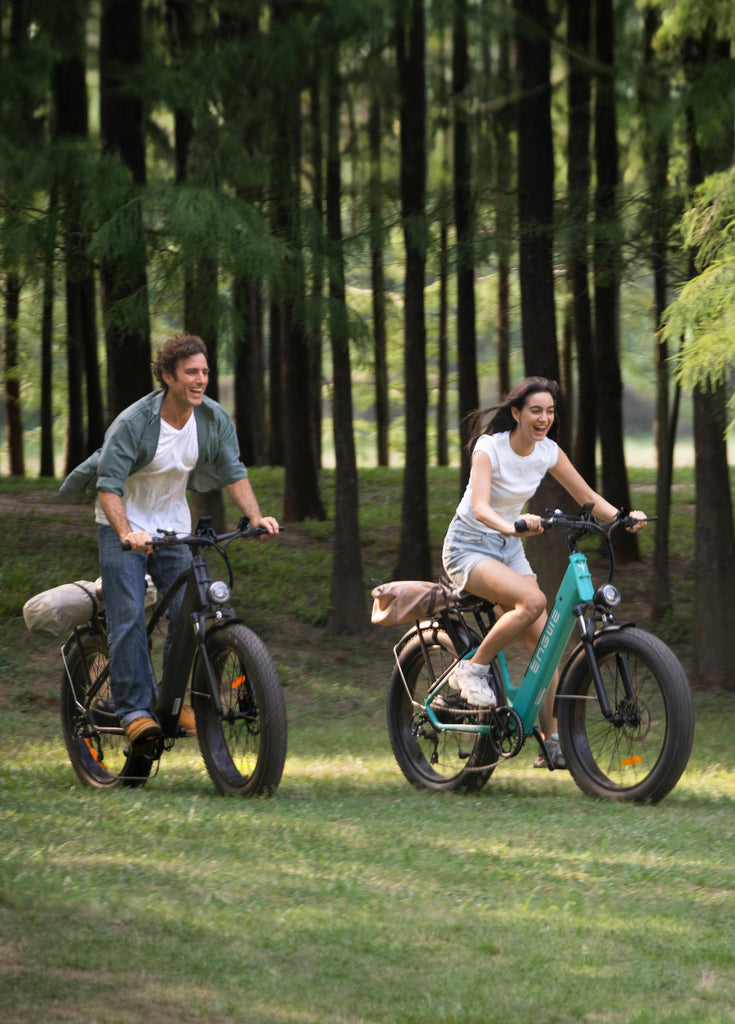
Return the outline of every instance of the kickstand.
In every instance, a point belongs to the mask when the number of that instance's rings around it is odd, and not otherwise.
[[[542,733],[539,726],[534,726],[532,733],[536,739],[547,765],[549,771],[554,771],[554,765]]]

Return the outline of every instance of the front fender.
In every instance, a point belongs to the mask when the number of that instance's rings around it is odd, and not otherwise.
[[[586,657],[585,649],[585,645],[581,640],[573,650],[567,660],[561,673],[554,702],[553,711],[554,718],[558,716],[558,693],[563,692],[564,682],[572,667],[578,659]],[[635,623],[631,621],[607,624],[595,631],[592,638],[592,642],[593,646],[600,636],[615,632],[620,632],[635,627]]]

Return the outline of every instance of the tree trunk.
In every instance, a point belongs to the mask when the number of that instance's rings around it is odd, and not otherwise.
[[[67,347],[67,375],[69,390],[69,413],[67,433],[66,472],[70,471],[88,454],[100,446],[104,435],[105,418],[99,367],[94,270],[88,251],[90,237],[84,222],[84,205],[87,200],[90,184],[86,147],[88,136],[88,105],[85,60],[85,21],[60,17],[58,13],[53,28],[60,55],[52,70],[53,139],[67,155],[62,164],[63,171],[59,179],[63,216],[62,228],[64,240]],[[73,152],[71,144],[80,146],[79,152]],[[86,437],[85,432],[85,389],[86,393]]]
[[[553,226],[554,168],[551,121],[550,47],[549,22],[546,0],[515,0],[519,17],[518,40],[518,69],[520,81],[520,98],[518,106],[518,177],[522,338],[526,372],[559,380],[553,269]]]
[[[510,295],[512,239],[514,235],[513,213],[511,207],[513,172],[513,159],[511,136],[514,129],[515,106],[511,98],[515,93],[511,69],[510,46],[510,34],[505,28],[501,28],[498,43],[498,79],[501,95],[505,100],[493,119],[493,135],[495,142],[495,173],[497,200],[495,219],[497,240],[498,279],[497,292],[497,365],[498,392],[503,395],[508,393],[512,385],[510,377],[510,338],[511,334]],[[489,54],[485,61],[487,80],[491,80]],[[489,107],[493,97],[487,97]]]
[[[440,203],[442,211],[439,229],[439,252],[438,256],[439,302],[437,340],[436,439],[437,466],[449,466],[448,419],[448,346],[449,298],[448,294],[449,272],[449,227],[445,213],[446,204],[442,199]]]
[[[382,184],[381,157],[382,119],[381,100],[374,96],[371,100],[368,127],[370,154],[369,214],[370,228],[372,307],[374,340],[375,418],[377,461],[379,466],[389,466],[389,436],[390,416],[388,386],[387,343],[383,249]]]
[[[619,309],[620,263],[619,224],[617,208],[618,160],[614,87],[614,21],[612,0],[598,0],[595,9],[596,52],[598,69],[595,108],[595,159],[597,182],[595,197],[596,232],[594,250],[595,350],[597,365],[598,420],[602,458],[602,494],[617,507],[630,508],[630,497],[624,451],[622,403],[623,388],[619,355]],[[615,538],[615,548],[618,559],[629,561],[638,559],[638,543],[635,534],[618,531]]]
[[[314,218],[314,233],[318,241],[312,245],[311,290],[311,313],[308,319],[308,339],[310,372],[309,391],[311,405],[310,428],[316,466],[320,468],[322,464],[322,392],[323,358],[322,318],[324,279],[324,253],[321,241],[324,225],[324,200],[321,95],[321,54],[317,53],[312,60],[311,79],[309,87],[310,108],[312,186],[312,207]]]
[[[656,512],[651,609],[654,620],[661,618],[671,607],[669,552],[671,493],[673,474],[673,459],[680,385],[675,383],[673,404],[670,400],[670,373],[668,344],[660,329],[664,312],[668,304],[667,237],[669,227],[666,210],[667,204],[661,200],[667,195],[669,155],[668,137],[671,126],[669,117],[661,124],[670,93],[668,77],[658,60],[652,46],[653,38],[661,23],[659,10],[650,6],[645,13],[645,28],[643,74],[640,87],[640,106],[646,128],[644,135],[644,150],[651,201],[651,241],[654,301],[656,400],[656,441],[657,463],[656,486]]]
[[[368,623],[360,548],[358,475],[354,441],[349,339],[345,290],[343,246],[340,203],[342,188],[339,126],[340,116],[340,80],[338,68],[338,47],[332,44],[330,51],[328,89],[328,154],[326,182],[327,210],[327,224],[330,256],[329,261],[330,330],[333,374],[333,428],[336,462],[334,535],[330,599],[331,609],[328,629],[333,633],[358,633],[365,629]]]
[[[735,631],[732,620],[733,571],[735,567],[735,549],[726,440],[726,390],[723,384],[709,389],[697,387],[694,392],[695,488],[697,498],[695,516],[695,577],[692,632],[693,638],[693,678],[698,682],[735,689]]]
[[[44,255],[41,336],[41,395],[40,408],[41,430],[40,476],[53,478],[55,474],[54,439],[53,434],[53,322],[54,300],[54,263],[58,214],[58,189],[54,186],[49,197],[48,212],[49,228],[46,251]]]
[[[467,0],[455,0],[453,26],[453,59],[452,64],[454,124],[454,210],[457,251],[457,319],[458,413],[460,428],[461,456],[461,488],[469,477],[470,466],[465,419],[479,404],[477,365],[474,276],[474,223],[475,217],[471,178],[471,155],[469,123],[469,63],[467,29]]]
[[[22,413],[21,406],[20,369],[18,353],[18,319],[21,288],[20,277],[14,273],[8,273],[5,280],[4,332],[5,336],[5,405],[7,438],[10,476],[23,477],[25,473]]]
[[[589,289],[588,228],[590,176],[591,78],[592,56],[590,50],[590,6],[585,0],[568,4],[567,40],[569,57],[568,112],[569,127],[567,148],[568,196],[571,243],[569,255],[569,277],[572,311],[572,328],[577,360],[577,389],[576,424],[573,461],[577,469],[592,486],[596,486],[597,396],[591,305]]]
[[[517,111],[518,125],[518,176],[521,304],[523,349],[526,374],[559,381],[553,272],[553,211],[554,167],[551,126],[550,46],[549,21],[546,0],[515,0],[518,19],[518,72],[520,84],[520,98]],[[564,570],[565,555],[561,544],[536,544],[533,549],[534,564],[542,590],[553,593]],[[531,503],[533,512],[544,514],[547,508],[565,507],[566,494],[550,475],[545,479]],[[560,427],[559,441],[565,446],[563,404],[561,396],[556,409]]]
[[[265,407],[265,357],[263,331],[263,307],[258,280],[244,276],[233,281],[233,302],[241,324],[235,338],[234,393],[234,415],[241,454],[246,465],[262,465],[266,462],[267,442],[267,423]]]
[[[280,377],[274,378],[277,368],[272,369],[272,387],[280,382],[282,390],[283,450],[285,464],[284,519],[288,522],[325,518],[319,490],[318,471],[310,427],[312,407],[310,392],[310,357],[305,312],[305,283],[299,218],[301,195],[300,187],[301,131],[300,91],[304,84],[300,67],[286,69],[278,81],[274,101],[280,127],[275,136],[271,164],[274,202],[273,229],[289,252],[281,293],[274,308],[274,328],[278,333],[272,335],[271,348],[274,357],[280,352]],[[274,8],[274,26],[276,33],[288,30],[289,4],[281,0]],[[280,346],[275,348],[275,338],[280,338]]]
[[[695,488],[696,497],[692,675],[696,681],[735,688],[735,633],[732,622],[732,581],[735,576],[735,538],[733,527],[729,467],[725,437],[726,423],[726,387],[721,384],[711,388],[697,387],[694,392]],[[708,174],[727,166],[733,146],[732,125],[700,145],[694,105],[688,104],[686,110],[688,185],[692,191]],[[684,49],[684,69],[689,82],[696,80],[711,57],[716,55],[714,41],[706,35],[700,39],[687,39]],[[727,57],[730,47],[725,44],[718,56]],[[690,276],[695,273],[693,252],[690,258]]]
[[[400,174],[401,204],[406,255],[404,323],[404,394],[406,427],[405,466],[403,478],[401,525],[398,558],[392,577],[398,579],[430,579],[432,570],[428,523],[427,468],[427,428],[426,339],[424,293],[426,250],[426,223],[425,212],[427,160],[426,149],[425,13],[423,0],[411,0],[406,7],[399,2],[397,6],[397,53],[401,101]]]
[[[110,188],[110,205],[101,203],[105,218],[119,221],[115,244],[101,256],[100,271],[108,365],[108,412],[111,418],[151,389],[151,351],[147,291],[146,254],[141,211],[135,193],[146,181],[143,103],[133,87],[134,78],[142,72],[142,0],[102,0],[100,36],[100,126],[104,152],[110,159],[109,170],[121,189]]]

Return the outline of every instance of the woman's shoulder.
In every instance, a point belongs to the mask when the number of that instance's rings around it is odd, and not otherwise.
[[[474,451],[482,451],[488,453],[500,450],[509,446],[510,432],[506,431],[491,434],[483,433],[478,439],[475,444]]]

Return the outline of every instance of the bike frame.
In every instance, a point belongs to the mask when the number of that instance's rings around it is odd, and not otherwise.
[[[193,549],[191,566],[183,571],[170,587],[148,624],[149,638],[181,587],[185,587],[181,609],[175,622],[159,688],[155,709],[165,736],[175,736],[182,707],[195,657],[202,658],[208,677],[213,678],[209,657],[206,648],[206,638],[211,623],[218,624],[236,620],[236,614],[230,606],[214,606],[208,593],[212,580],[208,564],[198,550]],[[211,686],[210,693],[218,704],[217,711],[222,713],[217,686]]]
[[[232,607],[213,605],[208,592],[212,581],[208,563],[197,549],[192,549],[192,564],[174,580],[148,622],[147,629],[149,640],[179,590],[185,587],[181,609],[174,626],[155,706],[156,714],[160,722],[164,737],[173,738],[177,737],[178,721],[195,658],[201,657],[209,678],[213,679],[212,669],[205,644],[211,622],[217,625],[225,622],[240,621]],[[62,659],[74,694],[74,682],[68,664],[69,640],[61,648]],[[102,726],[98,724],[94,727],[101,732],[122,734],[125,730],[119,725]],[[217,704],[217,711],[221,714],[218,686],[212,685],[210,693]],[[73,631],[74,642],[80,646],[79,629]],[[91,691],[92,684],[87,672],[87,692]],[[74,695],[78,708],[83,711],[83,706]],[[103,677],[97,681],[97,687],[104,681]]]
[[[531,732],[576,621],[582,629],[583,641],[589,636],[585,614],[594,596],[594,589],[586,557],[576,550],[570,554],[568,567],[562,580],[547,621],[528,666],[519,684],[512,684],[505,655],[501,651],[496,659],[506,693],[507,703],[519,716],[526,734]],[[436,682],[424,702],[426,711],[433,726],[440,731],[486,734],[492,729],[491,723],[456,723],[440,721],[432,706],[433,701],[447,686],[451,665]],[[472,649],[464,657],[472,656]],[[396,649],[396,661],[400,668]]]

